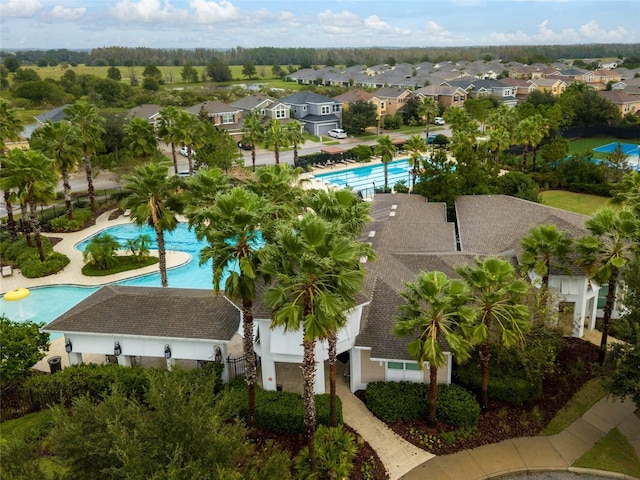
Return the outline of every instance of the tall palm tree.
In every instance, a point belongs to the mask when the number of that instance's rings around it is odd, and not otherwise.
[[[287,331],[303,331],[303,382],[304,418],[312,472],[315,472],[316,461],[315,444],[315,431],[316,417],[314,393],[315,369],[315,340],[326,338],[337,321],[351,305],[345,304],[345,298],[357,292],[364,278],[364,272],[359,263],[358,250],[350,239],[338,234],[335,226],[310,212],[279,229],[275,242],[262,249],[263,260],[262,272],[268,277],[276,278],[277,284],[266,291],[265,304],[274,311],[272,319],[273,326],[282,326]]]
[[[3,171],[2,176],[7,176],[4,163],[5,146],[5,140],[15,141],[19,140],[23,125],[18,117],[16,108],[10,108],[9,102],[0,98],[0,167]],[[3,193],[7,216],[7,225],[11,242],[17,240],[17,224],[13,216],[12,197],[12,187],[8,188],[3,188]]]
[[[437,116],[439,112],[439,107],[437,103],[433,98],[429,97],[424,97],[421,101],[418,107],[418,113],[425,121],[426,128],[425,129],[426,136],[428,137],[431,119]]]
[[[480,344],[480,365],[482,374],[481,383],[481,405],[484,409],[488,408],[488,388],[490,353],[490,347],[497,342],[501,346],[507,348],[523,343],[525,334],[530,330],[529,313],[527,306],[521,303],[523,297],[527,292],[527,283],[517,278],[514,268],[507,260],[491,257],[481,260],[476,258],[473,265],[466,265],[456,268],[457,273],[465,280],[471,289],[472,297],[472,305],[479,311],[473,334],[472,342]]]
[[[436,422],[437,388],[437,378],[438,368],[444,366],[446,362],[441,342],[444,338],[458,361],[465,361],[470,355],[471,344],[462,333],[462,329],[468,329],[475,318],[475,310],[467,305],[470,299],[468,286],[463,281],[449,279],[445,273],[437,271],[419,273],[414,282],[408,282],[401,294],[408,302],[400,306],[400,313],[394,326],[394,335],[403,336],[418,334],[416,338],[407,344],[408,352],[422,370],[425,361],[429,363],[430,383],[428,422],[434,426]]]
[[[198,150],[204,143],[206,130],[204,120],[201,120],[199,117],[183,111],[177,116],[176,123],[176,139],[180,139],[188,149],[188,154],[187,156],[189,168],[189,175],[193,176],[194,172],[193,159],[193,152]]]
[[[489,151],[493,152],[494,156],[494,161],[497,165],[499,163],[500,153],[508,149],[511,144],[511,137],[509,133],[505,128],[501,127],[493,128],[489,131],[489,137],[487,141],[486,146]]]
[[[53,160],[55,167],[62,177],[67,219],[71,220],[73,216],[73,208],[71,196],[70,174],[76,167],[78,161],[82,154],[82,149],[80,136],[76,127],[70,123],[66,122],[53,122],[48,120],[43,126],[35,130],[30,140],[31,148],[35,149],[43,153],[47,157]]]
[[[393,159],[397,150],[392,140],[389,135],[384,136],[376,138],[377,144],[375,147],[376,154],[379,155],[384,166],[384,190],[387,191],[388,189],[388,165]]]
[[[139,118],[133,118],[124,127],[126,137],[125,142],[130,153],[135,159],[144,163],[152,160],[158,150],[155,132],[153,126],[146,120]]]
[[[253,303],[256,297],[256,284],[259,278],[260,261],[257,252],[262,247],[260,227],[268,213],[270,205],[267,200],[241,187],[219,194],[213,206],[202,211],[195,226],[195,230],[199,239],[206,238],[209,245],[202,249],[200,256],[201,263],[211,259],[213,264],[213,289],[218,294],[225,273],[228,273],[223,286],[226,297],[242,302],[243,336],[243,348],[246,364],[245,378],[248,388],[249,425],[255,427],[255,395],[256,365],[254,349],[254,336]]]
[[[634,248],[637,248],[637,241],[639,230],[637,218],[630,210],[624,209],[618,211],[610,208],[604,208],[597,211],[584,225],[590,234],[578,240],[577,249],[581,258],[581,262],[589,276],[601,285],[607,284],[608,288],[602,323],[602,335],[598,358],[600,365],[604,363],[606,356],[608,331],[610,327],[612,313],[615,301],[616,289],[621,274],[634,256]]]
[[[27,150],[15,149],[8,153],[6,162],[9,169],[13,174],[11,178],[3,176],[0,182],[3,189],[7,186],[7,182],[18,186],[19,191],[24,192],[24,196],[29,207],[29,221],[39,255],[40,261],[45,261],[45,257],[41,237],[41,230],[37,212],[37,201],[45,201],[54,197],[57,178],[54,172],[52,161],[39,151],[35,150]]]
[[[159,114],[160,118],[158,122],[157,129],[158,135],[167,143],[171,145],[172,157],[174,168],[174,173],[178,175],[178,166],[176,152],[176,145],[181,144],[181,138],[179,138],[179,131],[176,127],[177,119],[180,113],[180,110],[173,106],[169,106],[160,110]]]
[[[409,153],[409,157],[413,165],[411,172],[412,178],[412,188],[414,188],[419,169],[420,163],[423,157],[424,152],[426,152],[428,147],[426,141],[418,135],[413,135],[405,142],[404,147]]]
[[[298,155],[298,146],[303,145],[309,136],[300,122],[295,120],[285,125],[285,129],[288,141],[293,147],[293,158],[294,166],[297,167],[299,166]]]
[[[267,148],[273,148],[274,152],[276,166],[280,164],[280,151],[281,147],[288,145],[288,138],[287,133],[281,122],[276,119],[271,119],[266,126],[264,136],[264,142]]]
[[[522,252],[519,261],[522,266],[528,271],[532,271],[541,276],[541,283],[544,290],[548,290],[549,286],[549,276],[553,261],[558,268],[565,268],[569,262],[569,255],[572,250],[572,241],[567,231],[558,231],[555,224],[547,224],[532,227],[526,236],[521,240]]]
[[[257,111],[252,111],[244,117],[242,130],[244,139],[245,137],[249,142],[251,146],[252,168],[255,172],[256,162],[256,144],[262,140],[264,135],[264,126]]]
[[[162,287],[168,287],[164,231],[173,231],[178,226],[177,214],[182,212],[182,205],[177,195],[179,178],[175,176],[168,178],[168,167],[161,164],[146,164],[135,169],[134,174],[126,177],[127,182],[124,188],[131,192],[124,202],[124,207],[130,210],[130,216],[134,223],[140,226],[147,224],[155,229],[159,258],[159,265]]]
[[[537,148],[540,143],[545,137],[549,131],[549,127],[546,119],[540,114],[536,114],[530,117],[529,117],[531,124],[532,131],[529,139],[532,149],[532,170],[535,171],[536,167]]]
[[[309,194],[303,197],[303,202],[307,209],[311,209],[318,216],[334,224],[342,236],[354,240],[361,234],[366,224],[371,221],[370,212],[370,204],[361,200],[351,190],[312,190]],[[328,347],[329,378],[330,390],[330,426],[337,426],[336,383],[337,339],[338,330],[345,325],[341,322],[347,319],[342,316],[335,319],[336,323],[330,329],[327,337]],[[355,246],[360,249],[360,258],[365,257],[368,261],[375,259],[375,254],[368,244],[359,243]],[[346,304],[350,304],[353,299],[345,298]]]
[[[105,131],[105,119],[98,114],[95,106],[85,101],[77,101],[76,103],[64,109],[67,116],[67,120],[74,125],[78,132],[82,146],[84,165],[87,182],[87,190],[91,209],[94,213],[96,210],[91,158],[99,149],[102,144],[102,136]]]
[[[614,185],[612,190],[613,196],[611,203],[619,205],[625,205],[635,213],[638,218],[640,218],[640,172],[636,171],[632,171],[623,176],[622,180],[618,184]]]

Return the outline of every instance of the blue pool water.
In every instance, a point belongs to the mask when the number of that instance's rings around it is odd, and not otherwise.
[[[620,147],[625,154],[629,156],[632,155],[640,155],[640,144],[613,142],[608,144],[593,148],[593,151],[601,153],[609,153],[614,152],[616,148]]]
[[[376,188],[382,188],[384,185],[384,164],[376,164],[358,167],[327,173],[315,174],[314,178],[320,181],[325,182],[338,187],[351,187],[354,191],[365,190]],[[411,184],[411,176],[409,172],[412,166],[408,159],[402,159],[388,163],[388,183],[389,187],[393,187],[398,181],[404,180],[407,186]]]
[[[51,286],[31,289],[31,294],[23,300],[10,302],[0,298],[0,313],[15,321],[24,321],[28,320],[47,324],[96,291],[99,287],[65,286]],[[165,239],[166,249],[185,252],[191,255],[191,260],[184,265],[168,270],[168,282],[170,287],[202,289],[211,289],[213,276],[211,261],[199,266],[199,254],[202,247],[206,246],[206,242],[199,242],[193,232],[189,230],[185,223],[180,223],[173,232],[165,232]],[[99,233],[108,233],[112,235],[122,244],[128,239],[132,239],[144,233],[149,235],[153,241],[151,249],[157,248],[155,240],[155,233],[151,227],[146,226],[141,228],[131,224],[108,227]],[[132,286],[161,286],[159,271],[153,273],[117,282],[114,284]],[[82,252],[92,236],[75,246]]]

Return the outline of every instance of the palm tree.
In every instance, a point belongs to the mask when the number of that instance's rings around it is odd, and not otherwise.
[[[183,111],[177,116],[175,125],[176,131],[176,139],[180,139],[188,149],[188,154],[187,156],[189,168],[189,175],[193,176],[194,172],[193,161],[193,152],[198,150],[204,143],[205,138],[205,125],[199,117]]]
[[[178,175],[178,166],[176,152],[176,145],[180,144],[182,140],[179,137],[179,132],[176,127],[177,119],[180,113],[180,110],[173,106],[169,106],[160,110],[159,115],[160,117],[157,128],[158,134],[166,143],[170,144],[172,153],[172,157],[174,168],[174,173]]]
[[[640,173],[636,171],[631,171],[623,177],[621,181],[612,188],[613,197],[610,202],[617,205],[624,205],[631,209],[640,219]]]
[[[412,188],[416,187],[415,186],[416,178],[418,174],[420,162],[423,158],[423,154],[427,149],[427,142],[418,135],[413,135],[405,142],[404,147],[409,153],[409,157],[413,164],[413,167],[411,171],[412,177]]]
[[[8,153],[6,162],[10,171],[14,172],[13,178],[3,177],[0,181],[3,189],[7,186],[5,182],[10,181],[12,185],[17,185],[19,191],[24,192],[24,196],[29,207],[29,221],[38,251],[40,261],[45,261],[45,257],[42,242],[40,225],[37,214],[37,202],[47,200],[54,197],[57,180],[51,160],[42,153],[36,150],[27,150],[15,149]]]
[[[387,191],[388,189],[388,164],[392,161],[394,157],[396,152],[396,148],[391,139],[388,135],[376,138],[377,144],[375,147],[376,154],[379,155],[384,166],[384,190]]]
[[[350,190],[313,190],[303,198],[304,205],[320,217],[334,224],[343,236],[354,240],[361,234],[366,224],[371,221],[370,212],[370,204],[361,200]],[[338,330],[345,325],[339,322],[346,320],[346,317],[335,318],[336,323],[330,330],[327,337],[328,347],[329,376],[330,390],[330,426],[337,426],[336,382],[337,338]],[[355,246],[360,249],[360,258],[364,257],[369,261],[375,258],[374,252],[368,244],[359,243]],[[345,298],[346,304],[350,304],[353,299]]]
[[[601,285],[607,284],[608,288],[602,323],[602,335],[598,358],[599,364],[603,364],[606,358],[607,340],[615,299],[616,289],[621,274],[634,255],[634,250],[637,246],[638,225],[636,216],[629,209],[617,210],[609,208],[604,208],[597,211],[584,225],[590,234],[578,240],[577,249],[581,258],[581,263],[589,276]]]
[[[461,333],[463,328],[467,329],[475,318],[475,311],[466,304],[470,301],[469,288],[463,281],[449,279],[445,273],[437,271],[419,273],[413,282],[406,283],[405,288],[400,294],[408,301],[400,307],[401,313],[394,326],[394,334],[401,336],[413,335],[417,332],[418,336],[407,345],[410,357],[414,358],[422,370],[425,361],[429,363],[430,377],[430,386],[428,416],[428,422],[432,425],[436,424],[437,378],[438,368],[444,366],[446,362],[441,342],[444,338],[458,361],[465,361],[470,355],[471,344]]]
[[[268,278],[276,278],[277,285],[268,289],[265,295],[265,304],[274,311],[272,319],[273,327],[283,326],[285,331],[303,331],[303,382],[304,418],[312,472],[315,472],[316,459],[315,448],[315,432],[316,418],[314,392],[315,368],[315,349],[316,339],[325,339],[337,323],[336,319],[345,315],[344,311],[351,307],[345,300],[357,292],[364,278],[364,272],[359,263],[358,251],[353,241],[339,234],[335,226],[313,214],[309,213],[279,229],[275,242],[264,247],[262,272]]]
[[[472,342],[480,344],[480,365],[482,374],[481,383],[481,408],[488,409],[488,387],[490,352],[491,345],[498,342],[500,346],[508,348],[524,342],[524,334],[528,332],[530,328],[528,307],[520,302],[528,290],[526,282],[516,277],[514,267],[506,260],[493,257],[489,257],[483,260],[476,258],[473,265],[466,265],[456,268],[457,273],[465,280],[471,289],[472,297],[472,305],[479,311],[474,330]]]
[[[87,191],[91,209],[94,213],[96,210],[91,158],[99,149],[102,144],[102,136],[105,131],[105,119],[98,114],[95,106],[84,101],[77,101],[75,104],[63,109],[67,116],[67,120],[74,125],[78,132],[82,146],[85,172],[87,181]]]
[[[281,122],[276,119],[272,119],[267,123],[264,135],[264,142],[267,148],[274,148],[275,164],[280,165],[280,148],[288,144],[288,138],[287,133]]]
[[[486,146],[489,151],[493,152],[494,156],[494,161],[496,164],[499,163],[500,153],[508,149],[511,144],[511,137],[509,133],[506,129],[501,127],[491,129],[489,133],[489,137],[487,141]]]
[[[82,156],[81,140],[77,128],[73,125],[67,122],[52,122],[48,120],[43,126],[35,130],[30,140],[31,147],[41,152],[47,157],[53,160],[55,167],[62,177],[67,219],[71,220],[73,216],[73,208],[71,196],[70,173],[75,169],[78,159]]]
[[[115,237],[107,233],[102,233],[92,238],[90,242],[87,245],[83,253],[83,257],[84,261],[93,264],[97,270],[105,270],[111,268],[115,263],[115,253],[121,246]]]
[[[4,162],[5,140],[18,141],[20,136],[23,126],[17,115],[17,109],[11,108],[6,100],[0,98],[0,166],[3,170],[2,177],[8,176]],[[12,199],[12,186],[8,188],[3,188],[3,193],[7,216],[7,225],[11,242],[17,240],[17,224],[13,216]]]
[[[126,137],[125,141],[129,151],[134,158],[144,163],[153,159],[157,151],[157,142],[155,132],[153,126],[146,120],[139,118],[133,118],[124,127]]]
[[[256,162],[256,144],[261,141],[264,135],[264,126],[258,113],[252,110],[248,115],[244,117],[243,124],[243,138],[246,138],[249,142],[251,146],[252,168],[255,172]]]
[[[248,388],[249,423],[251,427],[255,426],[255,395],[256,365],[254,349],[254,336],[253,303],[256,297],[256,284],[259,278],[260,261],[257,252],[262,247],[260,226],[268,215],[269,204],[267,200],[241,187],[236,187],[230,191],[219,194],[213,206],[202,211],[195,226],[195,230],[199,239],[206,238],[210,246],[203,248],[200,255],[201,263],[211,259],[213,266],[213,288],[216,293],[220,292],[222,278],[227,274],[223,287],[226,297],[242,302],[243,336],[243,350],[246,363],[245,378]]]
[[[556,266],[563,268],[567,266],[572,247],[572,241],[567,231],[558,231],[555,224],[547,224],[533,227],[521,241],[522,253],[519,260],[521,265],[528,271],[532,271],[541,276],[541,282],[543,290],[548,290],[549,286],[549,278],[552,262],[556,262]]]
[[[433,98],[429,97],[424,97],[421,101],[418,107],[418,113],[425,121],[426,126],[425,133],[428,138],[430,122],[433,117],[437,116],[439,112],[439,108],[437,102]]]
[[[537,148],[540,143],[545,137],[549,131],[549,127],[544,117],[540,114],[536,114],[530,117],[529,117],[531,125],[532,132],[529,138],[532,149],[533,159],[532,166],[532,170],[535,171],[536,167]]]
[[[182,206],[176,193],[178,186],[179,178],[174,176],[167,179],[168,167],[161,164],[147,164],[135,169],[134,174],[127,177],[127,183],[124,188],[131,192],[124,202],[124,207],[130,210],[130,216],[134,223],[140,226],[147,224],[155,229],[159,259],[159,265],[162,287],[168,286],[164,232],[174,230],[179,223],[175,215],[182,212]]]
[[[293,147],[293,158],[294,166],[297,167],[299,166],[298,157],[298,146],[303,145],[309,136],[300,122],[295,120],[285,125],[285,129],[288,141]]]

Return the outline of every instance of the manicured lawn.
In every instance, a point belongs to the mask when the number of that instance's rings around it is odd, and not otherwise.
[[[610,432],[573,465],[578,467],[598,469],[622,473],[633,477],[640,478],[640,461],[633,448],[617,428]]]
[[[622,140],[612,137],[597,137],[593,138],[584,138],[570,141],[569,153],[573,154],[586,151],[589,151],[593,153],[594,158],[604,159],[608,155],[604,153],[594,152],[591,150],[597,147],[616,142],[639,144],[640,142],[632,140]]]
[[[542,191],[543,204],[585,215],[590,216],[598,209],[607,205],[609,199],[605,197],[557,190]]]
[[[606,391],[602,385],[602,379],[596,378],[586,383],[578,393],[566,404],[564,408],[559,411],[554,419],[549,424],[541,434],[544,435],[551,435],[556,434],[566,428],[588,410],[606,394]]]
[[[29,414],[17,419],[3,422],[0,431],[0,439],[8,441],[22,439],[34,435],[39,436],[39,433],[47,430],[49,425],[52,420],[52,414],[51,410],[43,410],[38,412]]]

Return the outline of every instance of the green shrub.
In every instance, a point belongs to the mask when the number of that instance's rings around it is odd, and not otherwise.
[[[350,158],[356,160],[360,162],[369,162],[373,155],[373,151],[371,146],[362,144],[356,146],[352,148],[347,152]]]
[[[385,422],[392,422],[403,419],[416,419],[425,417],[427,408],[428,388],[428,384],[411,382],[371,382],[367,385],[366,392],[366,404],[370,411],[377,417]]]
[[[438,386],[437,411],[437,418],[442,421],[450,425],[461,428],[473,428],[477,427],[480,413],[480,406],[474,395],[462,387],[455,385],[448,385],[442,384]]]
[[[298,394],[290,392],[266,391],[256,386],[256,425],[267,430],[277,432],[304,433],[305,429],[304,420],[304,405],[302,397]],[[315,395],[316,425],[329,425],[330,415],[330,399],[328,394]],[[236,392],[234,396],[240,404],[240,417],[248,419],[248,403],[246,382],[237,380],[229,386]],[[338,424],[343,424],[342,405],[339,396],[336,400],[337,406],[337,418]]]
[[[78,231],[83,227],[85,223],[93,218],[93,212],[89,209],[75,208],[71,220],[67,218],[66,214],[52,219],[48,224],[53,232],[71,232]]]
[[[7,242],[7,245],[4,250],[4,257],[9,260],[19,263],[19,257],[28,257],[34,253],[37,255],[37,250],[34,243],[32,247],[28,246],[26,238],[27,237],[21,236],[14,242]],[[45,253],[52,250],[50,239],[42,235],[42,243]]]
[[[311,477],[309,453],[308,447],[304,447],[295,458],[295,465],[298,477],[302,479],[315,478],[319,479],[344,478],[348,478],[353,467],[353,461],[357,453],[358,447],[352,434],[340,427],[336,428],[328,427],[322,425],[317,428],[315,440],[316,462],[316,476]]]
[[[59,252],[50,252],[46,257],[44,262],[41,262],[38,256],[30,257],[28,260],[20,262],[20,269],[23,276],[27,278],[39,278],[56,273],[62,270],[70,263],[70,259],[65,255]]]
[[[397,193],[407,193],[409,192],[409,188],[406,180],[401,180],[397,182],[396,182],[393,188],[393,190]]]

